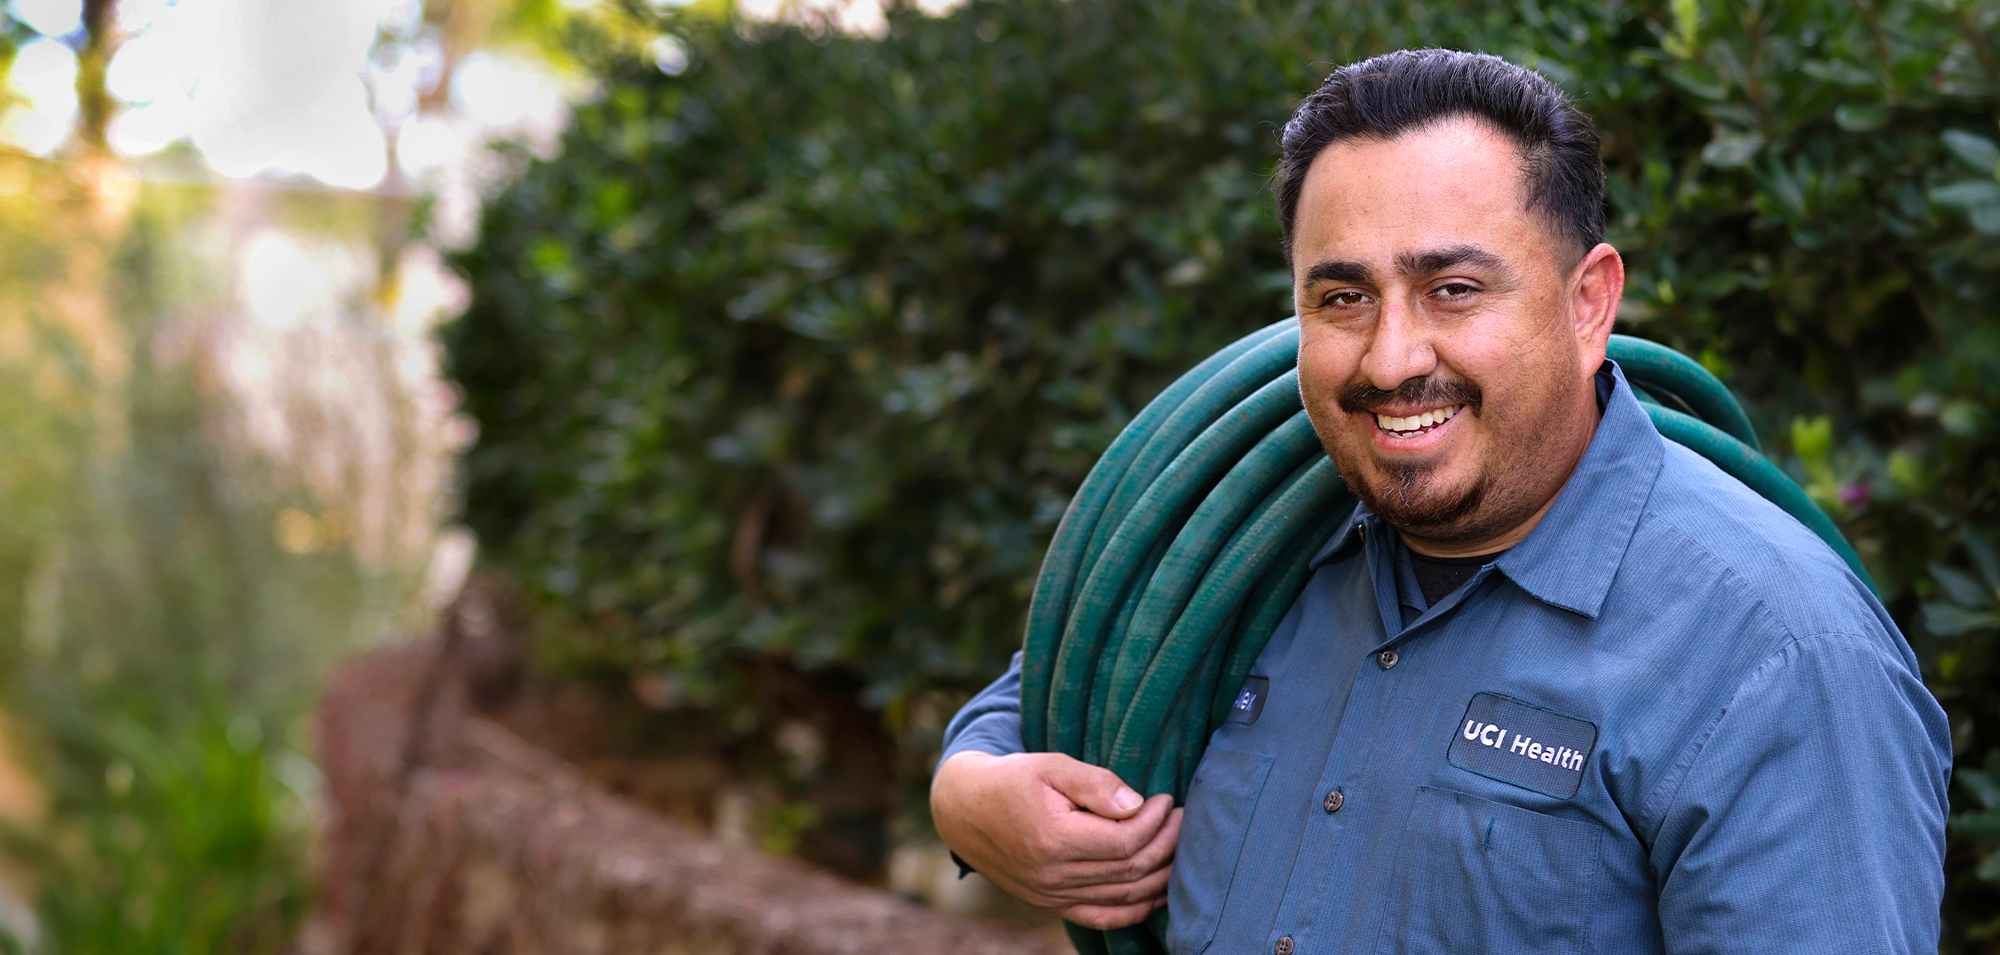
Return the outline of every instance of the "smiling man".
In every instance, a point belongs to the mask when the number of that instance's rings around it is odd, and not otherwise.
[[[1349,139],[1328,145],[1313,158],[1298,188],[1296,202],[1311,214],[1293,217],[1290,250],[1299,272],[1294,301],[1300,321],[1300,388],[1317,432],[1353,490],[1420,553],[1445,558],[1499,552],[1522,539],[1552,502],[1590,442],[1598,418],[1592,376],[1598,370],[1623,282],[1622,262],[1611,247],[1553,235],[1549,215],[1523,209],[1525,157],[1509,136],[1482,118],[1450,117],[1388,139]]]
[[[1879,603],[1820,540],[1753,492],[1656,432],[1605,350],[1623,286],[1623,261],[1602,239],[1603,172],[1591,123],[1539,75],[1488,56],[1433,50],[1391,54],[1343,68],[1303,102],[1284,132],[1277,201],[1295,281],[1301,395],[1320,440],[1363,506],[1314,560],[1310,582],[1253,667],[1245,692],[1258,697],[1212,734],[1182,813],[1161,797],[1144,801],[1108,772],[1059,755],[1021,753],[1017,671],[992,685],[954,719],[932,792],[939,834],[972,865],[1021,897],[1083,925],[1129,925],[1170,899],[1168,946],[1174,952],[1713,952],[1935,952],[1950,749],[1942,712],[1920,683],[1913,656]]]

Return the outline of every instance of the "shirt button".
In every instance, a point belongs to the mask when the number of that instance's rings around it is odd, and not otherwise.
[[[1289,936],[1279,938],[1274,947],[1275,955],[1292,955],[1295,948],[1295,944],[1293,938]]]
[[[1393,669],[1399,661],[1399,654],[1393,649],[1385,649],[1379,652],[1377,659],[1379,667],[1384,670]]]
[[[1327,813],[1333,813],[1338,811],[1344,804],[1344,794],[1339,790],[1333,790],[1328,793],[1324,801],[1324,808]]]

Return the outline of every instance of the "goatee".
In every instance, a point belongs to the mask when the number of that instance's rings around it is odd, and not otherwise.
[[[1478,537],[1482,530],[1461,526],[1466,519],[1478,511],[1486,496],[1487,484],[1483,477],[1462,492],[1455,494],[1435,486],[1433,468],[1428,465],[1378,463],[1379,486],[1370,484],[1351,463],[1338,454],[1331,455],[1349,489],[1373,512],[1397,529],[1426,539],[1444,542]]]
[[[1429,464],[1377,462],[1375,468],[1381,479],[1376,486],[1364,480],[1358,462],[1345,460],[1331,445],[1328,450],[1349,489],[1371,510],[1397,529],[1432,540],[1447,541],[1478,535],[1479,529],[1459,526],[1480,508],[1486,497],[1487,484],[1483,475],[1469,487],[1455,494],[1435,486],[1434,469]],[[1464,405],[1462,413],[1478,417],[1484,399],[1480,387],[1463,379],[1426,375],[1404,380],[1392,391],[1376,388],[1362,379],[1350,383],[1335,396],[1341,411],[1372,415],[1383,407],[1430,408]]]

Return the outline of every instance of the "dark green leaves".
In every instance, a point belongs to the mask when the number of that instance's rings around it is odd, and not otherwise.
[[[2000,524],[2000,321],[2000,202],[1996,8],[1991,1],[1535,2],[1497,4],[984,0],[940,20],[897,9],[882,41],[674,20],[693,66],[671,77],[651,61],[600,55],[604,98],[581,107],[560,159],[537,164],[490,204],[479,245],[459,257],[475,298],[448,345],[481,439],[468,458],[467,514],[488,550],[589,629],[569,643],[598,670],[672,669],[689,699],[715,700],[748,658],[773,657],[859,673],[913,747],[933,746],[937,727],[900,718],[983,682],[1018,644],[1022,610],[1048,534],[1094,457],[1154,390],[1218,344],[1289,311],[1288,279],[1265,192],[1277,131],[1297,99],[1341,62],[1403,46],[1486,49],[1537,66],[1581,98],[1606,142],[1609,235],[1628,263],[1624,328],[1699,356],[1751,403],[1758,428],[1855,541],[1960,726],[1968,759],[2000,747],[1990,648],[2000,635],[1999,575],[1965,529]]]

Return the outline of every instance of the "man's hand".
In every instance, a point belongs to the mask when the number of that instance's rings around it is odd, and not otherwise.
[[[1170,865],[1182,814],[1168,794],[1144,800],[1108,770],[1056,753],[1027,753],[1001,756],[969,751],[956,754],[939,766],[930,793],[934,822],[945,843],[982,875],[1016,897],[1074,923],[1099,930],[1137,924],[1164,903]]]

